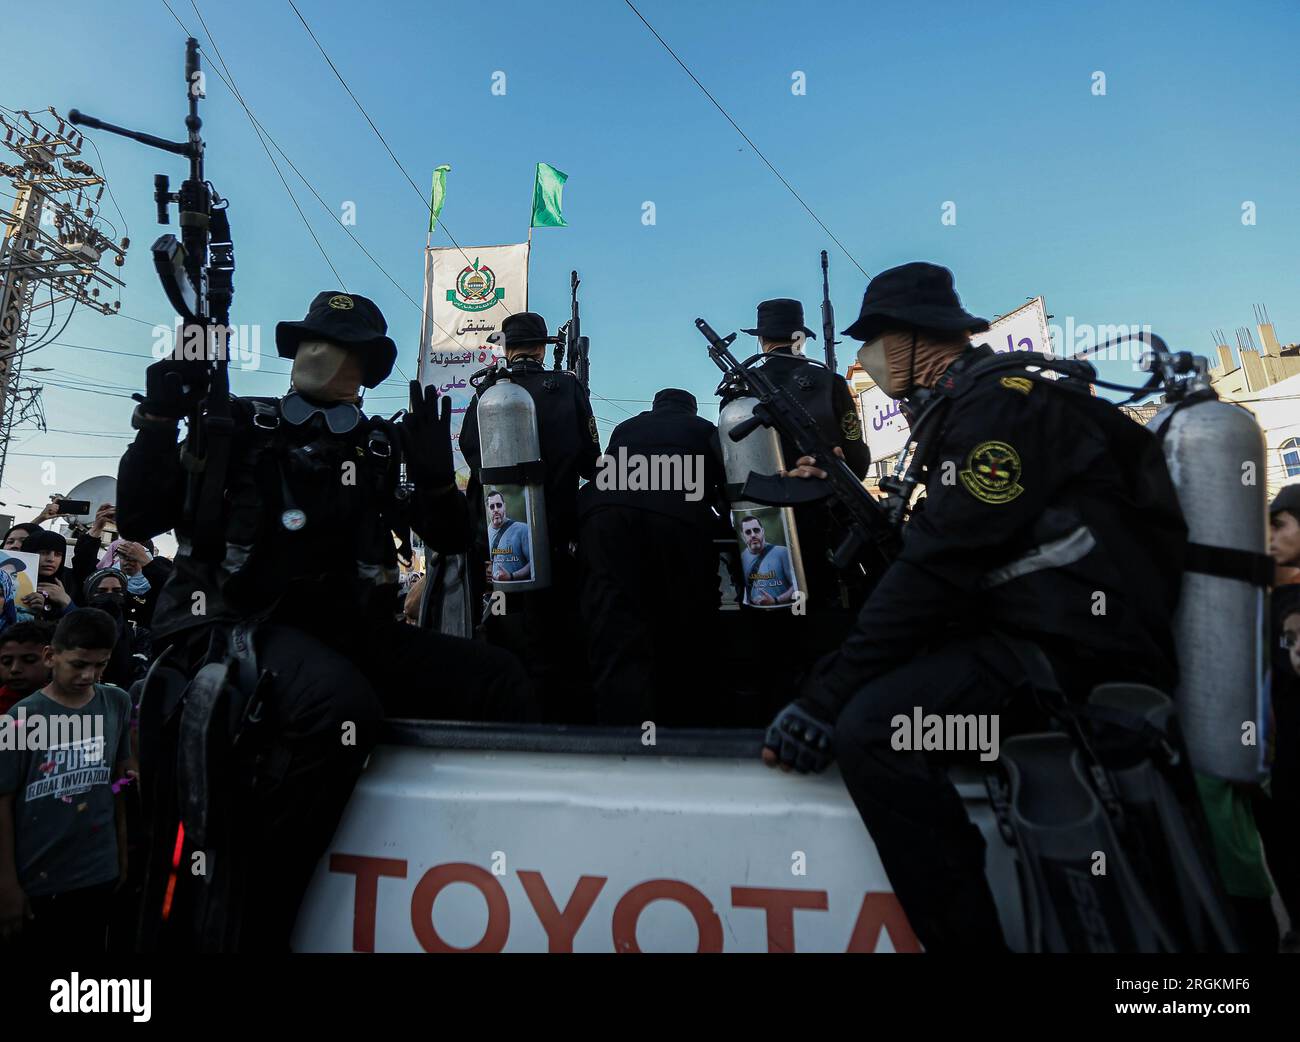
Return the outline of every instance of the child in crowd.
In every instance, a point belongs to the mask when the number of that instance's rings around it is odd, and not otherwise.
[[[0,941],[20,938],[28,951],[63,954],[103,952],[113,893],[127,873],[125,831],[121,782],[136,777],[130,741],[131,703],[126,691],[99,682],[118,635],[113,619],[96,608],[72,610],[60,620],[43,658],[51,676],[45,687],[20,700],[0,721],[10,733],[0,739]]]
[[[0,633],[0,713],[6,713],[19,701],[45,686],[49,679],[49,669],[45,662],[45,651],[51,641],[54,630],[53,624],[28,621],[9,626]]]

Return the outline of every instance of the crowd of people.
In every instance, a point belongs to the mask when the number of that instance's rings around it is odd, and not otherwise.
[[[835,758],[917,935],[928,950],[1000,950],[1006,946],[983,868],[984,843],[943,770],[922,752],[892,746],[889,722],[897,712],[1008,713],[1044,684],[1078,700],[1102,682],[1143,683],[1172,694],[1179,673],[1171,628],[1186,529],[1153,437],[1085,389],[996,362],[990,348],[970,344],[989,324],[962,308],[946,269],[918,262],[877,275],[848,334],[862,342],[859,363],[921,425],[934,408],[944,417],[918,472],[927,492],[893,560],[832,561],[847,525],[824,501],[798,500],[789,527],[771,527],[726,472],[719,433],[686,390],[663,388],[650,409],[616,427],[604,452],[703,460],[698,489],[619,488],[594,480],[602,449],[586,391],[571,372],[544,367],[550,336],[541,315],[517,313],[501,323],[505,364],[480,381],[459,440],[471,473],[465,492],[455,484],[449,402],[413,382],[409,410],[390,421],[362,413],[362,391],[386,379],[397,353],[379,309],[364,296],[321,292],[303,320],[278,324],[277,350],[292,361],[292,386],[281,399],[231,399],[233,429],[220,471],[197,479],[178,452],[178,424],[207,393],[205,363],[175,356],[151,364],[118,477],[118,504],[102,504],[72,543],[46,527],[60,505],[6,533],[3,547],[40,560],[33,592],[19,599],[13,570],[0,561],[0,713],[27,722],[56,713],[95,714],[109,723],[73,755],[0,749],[0,939],[38,947],[75,935],[89,949],[112,945],[249,951],[287,949],[299,903],[387,716],[511,722],[757,726],[771,720],[762,755],[770,767],[819,772]],[[1300,594],[1277,592],[1272,789],[1228,791],[1217,812],[1215,855],[1250,948],[1277,950],[1270,873],[1295,924],[1300,859],[1294,826],[1300,773]],[[805,357],[802,305],[781,298],[761,303],[752,330],[761,359],[859,479],[871,461],[845,379]],[[502,379],[524,389],[533,403],[541,460],[484,461],[491,389]],[[464,556],[473,634],[421,627],[422,606],[451,596],[428,574],[408,570],[413,532],[431,557]],[[526,532],[528,569],[492,568],[512,489],[544,488],[545,526]],[[277,872],[173,891],[182,842],[187,853],[219,852],[222,870],[273,861]],[[1300,566],[1300,485],[1274,502],[1272,553],[1279,566]],[[761,648],[766,665],[723,674],[719,607],[729,575],[744,664]],[[781,472],[793,482],[818,482],[827,465],[781,440]],[[188,681],[214,663],[231,677],[220,698],[185,697]],[[218,762],[190,760],[180,718],[228,750]],[[204,791],[203,836],[196,838],[177,793]],[[513,593],[540,554],[548,555],[550,585]],[[157,555],[152,538],[175,532],[176,561]],[[1107,613],[1092,611],[1098,589],[1109,597]],[[724,405],[744,389],[720,387]]]
[[[147,546],[104,535],[113,518],[112,504],[101,505],[92,526],[76,526],[72,565],[67,567],[68,540],[42,523],[61,515],[57,497],[36,520],[13,526],[4,536],[3,550],[34,556],[39,562],[34,591],[18,599],[13,569],[0,566],[0,591],[5,603],[0,618],[0,722],[9,725],[6,740],[0,746],[0,944],[18,938],[29,951],[104,951],[111,917],[127,923],[133,914],[134,896],[128,885],[128,850],[143,841],[128,789],[136,775],[135,712],[129,690],[145,675],[152,658],[149,623],[157,592],[169,575],[170,563]],[[11,555],[7,562],[25,569],[25,562]],[[119,931],[117,944],[128,943]]]

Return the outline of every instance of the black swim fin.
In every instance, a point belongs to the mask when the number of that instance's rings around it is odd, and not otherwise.
[[[1204,819],[1170,699],[1153,688],[1131,683],[1098,686],[1085,707],[1055,707],[1066,731],[1015,737],[1002,744],[1003,777],[990,775],[987,782],[1002,834],[1016,852],[1026,916],[1026,934],[1031,951],[1207,952],[1239,950],[1229,906],[1212,859]]]
[[[990,791],[1003,833],[1015,849],[1025,910],[1027,942],[1030,952],[1091,952],[1170,951],[1174,948],[1119,841],[1108,812],[1095,790],[1072,738],[1059,732],[1015,737],[1003,743],[1000,759],[1006,778],[989,777]]]
[[[1199,952],[1235,952],[1241,950],[1227,897],[1215,866],[1208,827],[1180,734],[1174,702],[1162,693],[1145,685],[1107,684],[1093,690],[1087,709],[1093,747],[1110,776],[1127,817],[1126,842],[1133,864],[1180,950]]]

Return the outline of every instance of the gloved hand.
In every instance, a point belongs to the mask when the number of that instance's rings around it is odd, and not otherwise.
[[[146,391],[144,397],[134,395],[134,399],[141,402],[143,411],[154,416],[178,419],[190,413],[207,392],[209,375],[207,364],[201,360],[183,360],[168,356],[152,364],[146,368]]]
[[[432,385],[422,389],[418,381],[412,380],[410,384],[410,407],[398,425],[408,475],[417,488],[427,492],[439,492],[454,486],[455,480],[451,436],[451,400],[443,395],[440,408],[438,389]]]
[[[768,766],[780,766],[787,771],[791,768],[801,773],[821,773],[833,760],[833,725],[812,714],[798,701],[794,701],[780,711],[768,729],[765,737],[763,759]]]

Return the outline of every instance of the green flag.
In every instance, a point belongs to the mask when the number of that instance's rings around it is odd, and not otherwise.
[[[429,233],[433,232],[444,204],[446,191],[446,176],[450,169],[450,165],[445,164],[436,167],[433,176],[430,210]]]
[[[545,163],[537,163],[531,227],[563,227],[568,225],[561,212],[562,189],[568,175]]]

